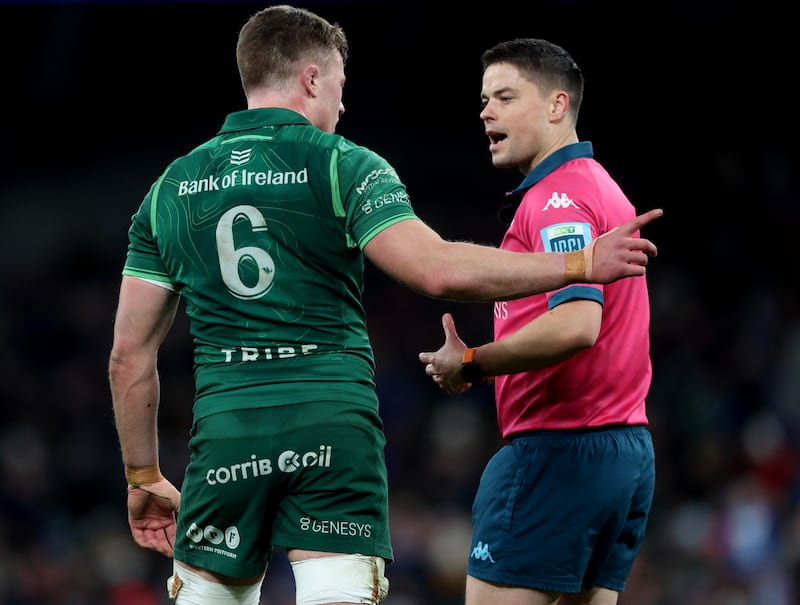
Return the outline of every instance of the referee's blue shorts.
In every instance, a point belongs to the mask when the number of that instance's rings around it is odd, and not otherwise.
[[[484,470],[473,505],[473,534],[467,569],[469,575],[486,581],[547,591],[574,593],[596,586],[622,592],[645,533],[655,487],[655,456],[650,432],[645,426],[617,426],[599,429],[532,432],[516,437],[493,456]]]

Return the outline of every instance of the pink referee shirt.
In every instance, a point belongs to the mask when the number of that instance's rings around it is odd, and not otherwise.
[[[521,432],[543,429],[574,429],[616,424],[648,424],[645,401],[651,382],[649,327],[650,315],[646,277],[624,278],[609,285],[572,285],[560,290],[513,301],[496,302],[494,306],[495,341],[517,331],[536,317],[561,303],[576,299],[591,299],[603,304],[602,326],[595,346],[546,369],[495,377],[495,387],[498,424],[504,439]],[[562,148],[536,167],[512,194],[525,193],[500,246],[509,250],[530,252],[578,250],[603,233],[632,219],[637,212],[617,184],[594,158],[591,143],[585,141]]]

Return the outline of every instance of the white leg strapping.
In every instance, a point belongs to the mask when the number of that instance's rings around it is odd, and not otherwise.
[[[210,581],[180,565],[175,564],[172,576],[167,579],[167,589],[170,599],[175,601],[175,605],[259,605],[262,582],[247,586],[231,586]]]
[[[381,557],[350,554],[313,558],[291,563],[296,585],[296,605],[322,605],[342,602],[363,605],[377,605],[388,593],[390,581],[384,576],[385,562]]]

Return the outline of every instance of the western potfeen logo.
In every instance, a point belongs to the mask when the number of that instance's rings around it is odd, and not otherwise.
[[[239,546],[241,542],[241,536],[236,526],[231,526],[223,530],[211,525],[202,527],[193,521],[187,530],[185,535],[190,541],[189,548],[195,550],[200,550],[224,556],[233,559],[237,559],[238,555],[234,552]]]
[[[229,527],[224,531],[212,525],[209,525],[203,528],[199,527],[196,523],[192,523],[186,532],[186,536],[196,544],[204,540],[216,546],[220,545],[224,541],[226,546],[231,549],[236,549],[239,545],[241,540],[238,528],[234,526]]]

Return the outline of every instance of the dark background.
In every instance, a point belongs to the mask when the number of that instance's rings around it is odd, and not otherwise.
[[[588,80],[578,130],[641,211],[662,206],[666,215],[643,231],[659,245],[660,256],[649,265],[654,376],[648,407],[658,456],[658,488],[649,532],[621,605],[794,605],[800,603],[800,475],[797,446],[800,429],[800,331],[797,284],[798,162],[795,90],[798,55],[790,12],[768,3],[684,2],[619,4],[575,1],[463,4],[380,2],[301,4],[344,26],[351,48],[340,133],[383,154],[404,178],[418,214],[446,237],[498,244],[503,233],[495,210],[522,175],[492,169],[479,113],[480,53],[497,41],[518,36],[546,37],[570,50]],[[126,524],[124,485],[105,374],[129,218],[165,164],[217,132],[226,113],[245,107],[233,58],[238,28],[264,3],[143,3],[0,4],[0,104],[0,279],[0,402],[0,605],[162,605],[169,560],[134,546]],[[365,300],[378,367],[377,377],[387,433],[396,562],[387,571],[393,587],[386,605],[458,605],[462,598],[472,496],[484,463],[499,444],[490,391],[449,398],[426,379],[415,354],[441,345],[440,312],[453,311],[464,340],[477,345],[491,338],[491,306],[441,303],[412,294],[369,267]],[[185,461],[192,392],[190,342],[180,317],[160,357],[163,392],[161,415],[162,468],[178,484]],[[273,605],[293,604],[292,579],[279,552],[265,584],[264,601]]]

